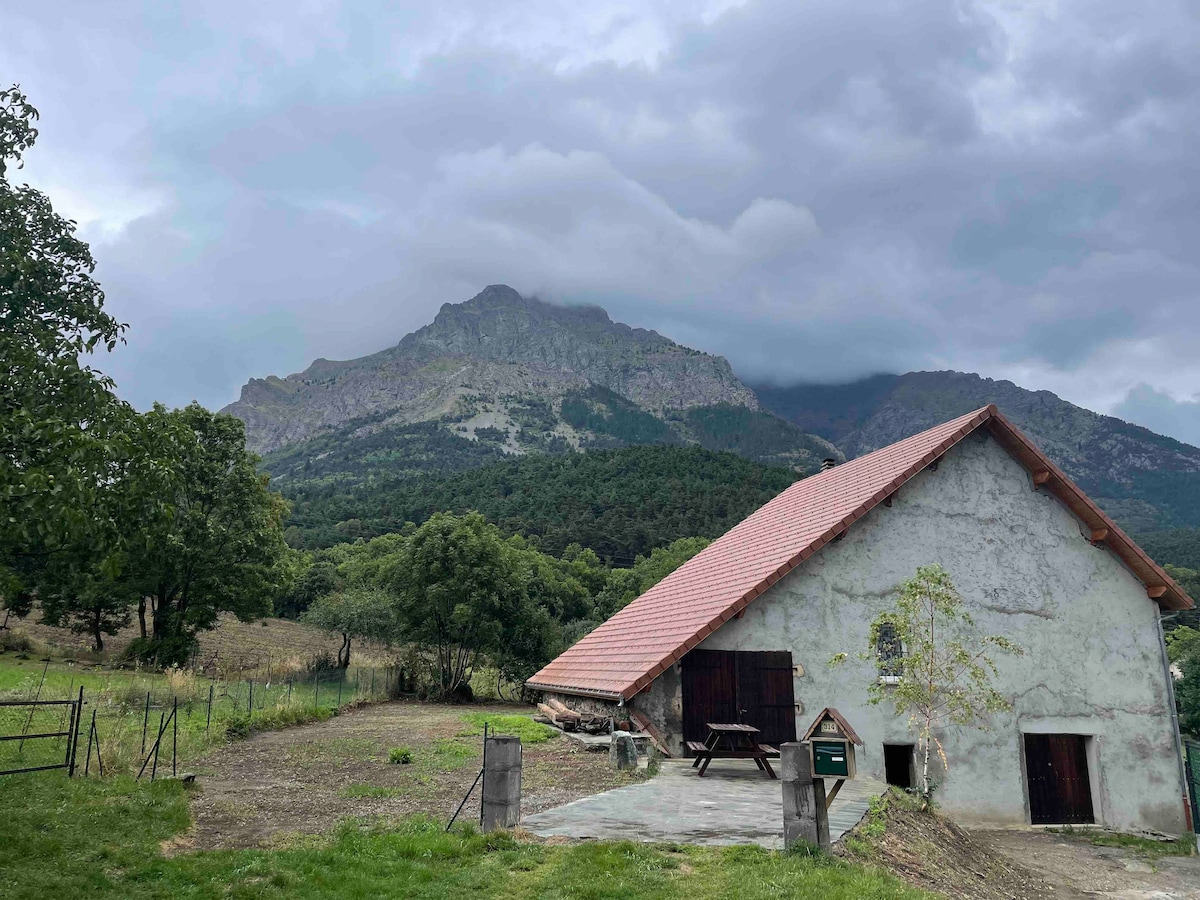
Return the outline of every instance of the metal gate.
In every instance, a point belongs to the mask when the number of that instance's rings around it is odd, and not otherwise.
[[[1185,765],[1187,781],[1188,796],[1192,820],[1193,831],[1200,833],[1200,812],[1197,801],[1200,796],[1200,744],[1186,739],[1183,741],[1185,750]]]
[[[79,688],[78,698],[66,700],[0,701],[0,729],[16,732],[0,734],[0,767],[0,776],[26,772],[67,769],[69,776],[73,776],[83,702],[83,687]],[[60,723],[57,730],[44,730],[55,726],[43,724],[56,710],[66,715],[65,729]],[[25,746],[28,742],[34,745],[36,758],[28,761],[36,763],[31,765],[13,765],[25,761]],[[61,759],[48,744],[65,738]],[[17,752],[6,752],[16,741]],[[43,713],[49,714],[36,724],[35,719]],[[20,732],[14,731],[19,721]]]

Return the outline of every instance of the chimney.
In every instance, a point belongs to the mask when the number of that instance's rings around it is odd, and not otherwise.
[[[837,465],[836,459],[832,458],[825,458],[822,462],[821,467],[821,471],[826,471],[833,468]]]

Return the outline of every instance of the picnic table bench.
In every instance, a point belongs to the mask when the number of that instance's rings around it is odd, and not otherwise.
[[[761,732],[756,728],[745,724],[705,723],[710,733],[704,742],[689,741],[685,744],[695,757],[693,768],[699,766],[698,776],[702,778],[712,759],[753,759],[759,769],[772,779],[778,778],[767,760],[780,757],[778,749],[772,746],[758,743],[756,736]]]

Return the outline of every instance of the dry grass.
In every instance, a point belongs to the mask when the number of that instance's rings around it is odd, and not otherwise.
[[[312,658],[323,653],[336,654],[340,639],[312,626],[295,621],[271,618],[252,622],[242,622],[232,615],[224,614],[215,629],[201,634],[195,659],[196,665],[206,675],[232,679],[245,678],[282,678],[302,672]],[[111,661],[119,659],[138,633],[136,622],[106,640],[105,652],[98,655],[91,652],[88,638],[64,628],[53,628],[41,622],[40,611],[35,611],[27,619],[10,621],[9,628],[14,635],[26,635],[33,643],[33,653],[51,650],[80,660]],[[368,668],[386,666],[393,655],[380,644],[355,642],[352,652],[354,665]]]

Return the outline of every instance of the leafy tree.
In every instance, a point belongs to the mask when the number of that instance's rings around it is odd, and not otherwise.
[[[145,459],[156,460],[154,475],[141,482],[142,489],[158,503],[155,514],[133,524],[124,563],[115,581],[136,606],[142,641],[137,650],[162,665],[185,660],[197,632],[214,626],[220,613],[227,610],[246,620],[269,614],[275,598],[288,588],[294,568],[282,536],[282,522],[288,508],[285,500],[267,489],[267,478],[256,471],[257,458],[244,449],[244,424],[232,416],[209,412],[196,404],[172,412],[157,404],[145,417],[139,434]],[[147,611],[153,623],[148,628]]]
[[[461,517],[441,512],[432,516],[404,542],[400,563],[393,571],[390,587],[398,597],[397,615],[402,636],[435,652],[441,695],[458,696],[465,691],[473,668],[482,655],[499,655],[514,642],[524,638],[525,616],[530,612],[526,567],[496,527],[489,524],[476,512]]]
[[[612,570],[605,586],[596,599],[596,613],[603,619],[610,617],[660,581],[707,546],[711,541],[702,537],[680,538],[666,547],[655,548],[646,556],[639,556],[632,568]]]
[[[9,173],[21,167],[23,155],[36,142],[38,113],[16,86],[0,92],[0,594],[9,608],[21,614],[28,610],[33,593],[60,556],[84,549],[96,540],[93,510],[109,476],[113,438],[124,418],[125,408],[113,395],[111,381],[81,361],[99,348],[113,349],[125,328],[104,311],[104,294],[92,275],[95,265],[87,245],[75,236],[75,224],[56,214],[47,196],[26,185],[13,185]]]
[[[295,570],[289,587],[277,600],[275,606],[275,614],[282,618],[297,618],[304,614],[317,600],[337,590],[340,584],[336,566],[333,562],[316,554],[297,552],[294,558]]]
[[[1193,651],[1182,657],[1179,662],[1182,677],[1175,682],[1176,701],[1179,709],[1179,722],[1181,731],[1191,736],[1200,736],[1200,653]]]
[[[872,672],[869,694],[871,704],[892,703],[897,715],[908,715],[910,729],[915,729],[922,758],[919,788],[924,810],[929,807],[935,787],[929,772],[931,750],[936,749],[944,767],[949,765],[937,732],[948,725],[985,727],[988,713],[1011,710],[1011,703],[990,684],[997,671],[991,653],[1022,654],[1021,648],[1003,636],[980,635],[945,569],[937,564],[920,567],[914,577],[901,585],[895,609],[881,614],[873,621],[869,633],[869,651],[860,658],[874,661],[879,669]],[[897,659],[884,650],[898,645],[902,651]],[[880,679],[879,671],[898,674],[899,678]],[[844,662],[846,653],[835,655],[832,664]]]
[[[565,548],[561,557],[558,561],[558,567],[565,574],[577,580],[592,597],[599,593],[608,581],[610,570],[592,549],[583,547],[578,543],[571,543]]]
[[[1168,656],[1172,663],[1179,664],[1189,657],[1200,651],[1200,630],[1187,626],[1180,626],[1166,633],[1165,637]]]
[[[395,603],[392,597],[380,589],[354,587],[319,597],[310,606],[304,617],[305,621],[341,636],[343,644],[338,648],[337,661],[339,667],[346,669],[350,665],[352,640],[356,638],[375,640],[387,643],[393,639],[396,627]]]

